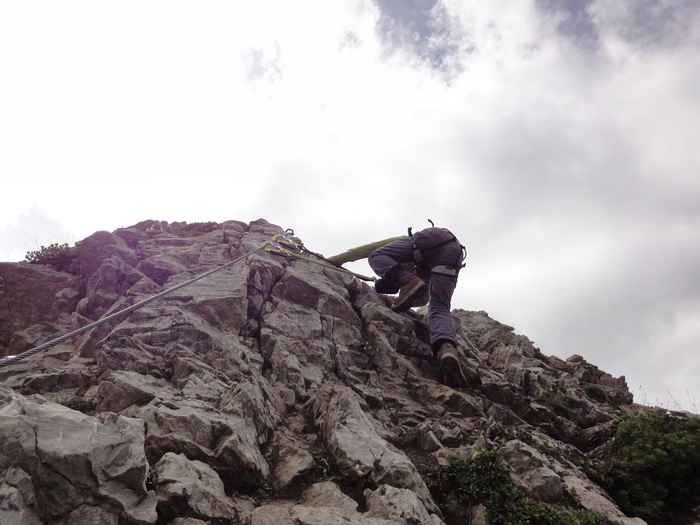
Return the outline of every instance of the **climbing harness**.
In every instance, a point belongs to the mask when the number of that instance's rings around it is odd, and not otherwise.
[[[97,327],[123,316],[129,314],[162,297],[207,277],[248,257],[261,250],[286,256],[293,257],[360,278],[366,281],[376,281],[376,278],[364,276],[340,267],[303,256],[297,252],[306,252],[325,260],[323,257],[304,248],[303,243],[295,236],[293,229],[287,229],[284,234],[277,234],[265,241],[257,248],[216,268],[205,272],[193,278],[145,299],[99,320],[32,349],[17,355],[0,359],[0,368],[20,362],[29,357]]]
[[[419,266],[425,262],[424,252],[429,252],[446,245],[455,242],[459,244],[458,240],[452,232],[445,228],[440,228],[450,234],[452,238],[440,242],[432,246],[420,248],[416,240],[413,235],[412,227],[408,227],[408,237],[411,243],[413,257],[415,264]],[[466,257],[466,248],[460,244],[462,250],[462,254],[457,262],[456,267],[445,265],[436,265],[428,270],[432,273],[446,275],[456,277],[460,269],[466,265],[458,263]],[[433,221],[428,219],[432,227],[435,228]]]
[[[46,349],[50,348],[67,340],[139,309],[148,304],[164,296],[211,275],[248,257],[261,250],[268,250],[267,245],[281,245],[281,243],[294,243],[293,230],[288,230],[283,234],[278,234],[274,236],[269,240],[264,242],[257,248],[216,268],[203,273],[193,278],[145,299],[86,326],[64,335],[58,338],[15,356],[0,359],[0,367],[11,365],[23,360]]]

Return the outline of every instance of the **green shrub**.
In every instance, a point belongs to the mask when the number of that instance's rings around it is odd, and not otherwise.
[[[506,466],[497,452],[480,452],[469,458],[461,458],[451,457],[448,465],[436,468],[430,476],[448,486],[448,492],[453,492],[464,503],[470,506],[483,504],[487,511],[487,520],[494,525],[605,525],[610,524],[604,517],[589,510],[573,510],[535,500],[516,486]]]
[[[47,247],[41,246],[40,250],[28,252],[25,256],[25,260],[32,264],[42,264],[47,265],[58,271],[68,272],[77,275],[81,272],[81,266],[79,257],[80,241],[74,247],[70,247],[67,243],[61,244],[55,243],[51,244]]]
[[[639,415],[626,415],[618,422],[615,435],[602,449],[596,465],[595,477],[628,515],[638,516],[651,524],[661,524],[688,513],[700,500],[700,419],[683,419],[652,414]]]
[[[508,346],[516,344],[516,339],[514,335],[511,331],[512,330],[505,327],[501,327],[494,332],[490,337],[484,348],[490,353],[496,348],[500,346]]]
[[[70,398],[61,398],[57,400],[57,403],[61,404],[69,408],[82,412],[89,412],[95,410],[95,403],[89,400],[84,397],[85,392],[79,390]]]
[[[538,451],[543,454],[547,454],[551,452],[551,451],[549,443],[550,442],[544,441],[534,445],[534,448]]]
[[[606,393],[597,385],[592,384],[588,384],[583,386],[583,390],[588,397],[593,400],[602,403],[608,402],[608,398]]]
[[[540,396],[540,400],[557,415],[569,419],[571,418],[571,409],[575,408],[578,404],[575,399],[568,394],[565,388],[553,383],[550,387],[544,390]]]

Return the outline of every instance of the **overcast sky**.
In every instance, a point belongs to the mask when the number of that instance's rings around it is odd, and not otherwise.
[[[0,172],[3,181],[0,211],[0,261],[22,261],[26,252],[51,243],[72,243],[99,230],[111,231],[147,219],[186,222],[264,219],[295,231],[309,249],[329,256],[356,245],[428,227],[427,219],[451,229],[470,250],[452,307],[484,311],[528,337],[547,355],[581,355],[613,376],[625,375],[637,402],[700,410],[700,3],[696,0],[436,0],[164,1],[68,1],[0,2]]]

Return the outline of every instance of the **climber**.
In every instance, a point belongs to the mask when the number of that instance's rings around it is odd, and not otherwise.
[[[327,259],[336,264],[367,257],[370,265],[379,278],[375,285],[375,292],[386,294],[399,294],[391,307],[393,311],[400,313],[425,303],[424,297],[429,294],[428,325],[431,349],[439,361],[443,383],[453,387],[465,387],[467,383],[460,364],[455,329],[451,313],[451,300],[464,257],[465,251],[455,236],[447,229],[432,227],[413,234],[410,227],[408,236],[396,237],[361,247]]]

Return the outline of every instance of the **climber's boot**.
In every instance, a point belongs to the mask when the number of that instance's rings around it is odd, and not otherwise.
[[[397,283],[400,289],[398,298],[396,299],[391,307],[392,311],[399,313],[409,310],[412,306],[414,301],[428,290],[428,284],[414,274],[409,273],[400,279]]]
[[[438,352],[437,356],[439,363],[442,376],[442,382],[448,386],[455,388],[463,388],[467,386],[467,382],[463,373],[456,348],[451,343],[444,343]]]

